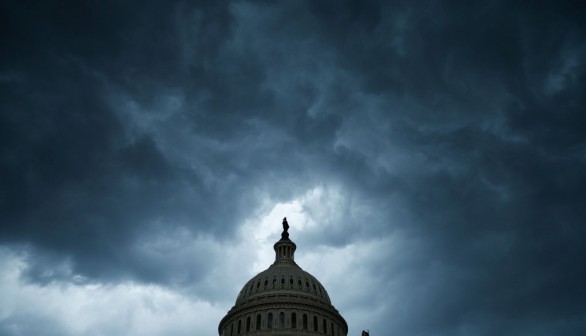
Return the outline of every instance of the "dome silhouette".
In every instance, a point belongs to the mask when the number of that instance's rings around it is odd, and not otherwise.
[[[239,293],[235,304],[221,321],[218,327],[219,336],[254,335],[325,335],[346,336],[348,330],[347,323],[331,303],[330,297],[322,284],[312,275],[301,268],[294,260],[296,245],[289,238],[288,229],[289,227],[285,217],[283,221],[283,232],[279,241],[274,246],[276,257],[274,263],[248,281]]]

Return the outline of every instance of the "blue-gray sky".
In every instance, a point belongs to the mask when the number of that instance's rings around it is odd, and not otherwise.
[[[586,69],[585,6],[579,1],[199,1],[126,2],[122,1],[3,1],[0,10],[0,335],[212,335],[245,281],[271,264],[282,217],[288,216],[300,266],[320,279],[349,325],[351,336],[369,328],[372,335],[442,336],[447,335],[586,335]]]

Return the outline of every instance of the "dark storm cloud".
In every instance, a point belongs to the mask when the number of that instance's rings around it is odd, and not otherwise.
[[[141,241],[185,231],[230,240],[235,229],[265,197],[285,202],[318,185],[337,185],[347,197],[341,217],[303,234],[304,241],[337,246],[398,232],[418,243],[419,249],[401,257],[400,266],[389,267],[384,260],[369,267],[386,279],[399,278],[403,291],[365,294],[373,304],[383,304],[389,295],[404,296],[404,312],[399,319],[378,321],[371,329],[384,333],[430,334],[575,334],[583,331],[586,271],[582,265],[586,176],[584,94],[586,46],[580,4],[566,3],[526,5],[497,1],[485,3],[439,2],[312,1],[279,3],[249,2],[197,4],[177,2],[138,7],[114,2],[99,6],[79,5],[34,7],[23,2],[2,5],[1,103],[0,136],[2,189],[0,197],[2,243],[32,245],[30,278],[41,282],[71,275],[57,271],[69,259],[75,272],[93,279],[127,277],[172,284],[184,261],[145,260]],[[199,279],[213,264],[198,255],[184,284]]]
[[[231,46],[233,18],[228,7],[220,5],[194,7],[184,3],[138,9],[113,2],[97,8],[83,4],[61,8],[54,6],[32,9],[24,4],[15,4],[3,10],[6,39],[2,65],[3,80],[2,119],[2,237],[5,242],[31,243],[38,249],[55,250],[72,257],[76,272],[94,277],[136,276],[152,281],[168,281],[168,274],[159,268],[184,268],[172,263],[149,265],[132,248],[141,238],[157,235],[161,228],[173,232],[172,226],[184,226],[197,234],[209,232],[222,237],[254,208],[256,190],[272,185],[274,197],[292,197],[288,185],[300,173],[299,154],[290,153],[288,160],[280,155],[298,145],[298,136],[314,140],[330,124],[330,119],[307,123],[304,116],[271,114],[277,106],[266,89],[261,88],[264,64],[250,50]],[[179,141],[190,160],[173,160],[173,149],[154,139],[157,132],[135,130],[137,121],[120,111],[135,105],[145,120],[170,107],[165,101],[167,93],[181,97],[183,103],[163,127],[170,142]],[[210,264],[201,260],[195,277],[204,273]],[[270,169],[281,173],[264,182],[264,172]],[[34,271],[34,266],[44,264],[31,258],[32,275],[46,273]],[[271,130],[280,123],[291,128],[282,132]],[[196,138],[193,142],[182,141],[182,134]]]
[[[174,6],[159,8],[144,7],[140,10],[114,2],[98,8],[83,4],[35,8],[19,3],[3,10],[4,38],[2,68],[3,77],[2,86],[2,236],[4,241],[31,242],[41,248],[60,251],[74,257],[77,270],[85,274],[99,276],[105,273],[136,272],[141,270],[128,264],[133,258],[126,249],[138,235],[146,234],[156,228],[157,219],[223,232],[233,219],[204,210],[225,204],[237,214],[237,206],[225,194],[221,200],[213,201],[218,195],[202,186],[202,178],[196,174],[170,164],[149,134],[129,140],[125,137],[125,125],[107,99],[107,91],[114,86],[138,96],[142,104],[150,104],[149,95],[159,87],[172,81],[166,75],[175,65],[174,17],[178,9]],[[208,38],[220,38],[220,31]],[[226,26],[219,21],[218,27]]]
[[[584,328],[584,310],[580,307],[585,297],[583,287],[586,271],[579,259],[586,253],[583,246],[584,190],[586,179],[584,172],[584,97],[584,31],[573,11],[576,6],[525,8],[493,6],[447,8],[436,3],[426,8],[402,7],[393,14],[406,17],[394,42],[391,29],[377,30],[366,24],[360,24],[360,13],[349,9],[328,22],[344,31],[338,35],[340,55],[348,55],[345,65],[364,81],[363,90],[386,97],[387,115],[380,114],[370,126],[376,133],[377,123],[385,120],[391,124],[381,136],[389,139],[388,144],[399,144],[412,152],[410,170],[396,174],[371,170],[366,164],[363,172],[352,176],[354,184],[367,195],[380,194],[378,210],[390,217],[395,194],[401,200],[393,205],[407,207],[410,217],[392,224],[427,242],[422,256],[413,257],[411,286],[424,288],[423,297],[406,296],[404,300],[419,303],[407,306],[408,326],[413,332],[425,334],[447,334],[471,332],[475,334],[515,334],[533,332],[572,334]],[[355,138],[353,143],[359,151],[369,147],[372,152],[364,160],[371,160],[390,148],[381,139]],[[347,36],[359,35],[348,42]],[[393,327],[379,326],[379,331]],[[369,183],[374,173],[375,183]]]

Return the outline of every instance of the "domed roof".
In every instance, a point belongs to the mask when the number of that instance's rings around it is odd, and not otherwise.
[[[289,294],[302,294],[327,305],[331,305],[331,301],[327,292],[321,283],[313,276],[299,267],[292,259],[277,259],[268,269],[258,274],[248,281],[241,290],[236,301],[236,306],[243,304],[249,300],[253,300],[265,294],[274,294],[278,293]]]
[[[246,283],[240,292],[233,307],[220,322],[218,330],[220,336],[246,336],[251,335],[260,336],[280,334],[285,335],[333,335],[346,336],[348,330],[347,323],[331,303],[329,295],[321,283],[313,276],[299,267],[294,260],[294,253],[297,245],[289,239],[288,231],[289,226],[285,218],[283,222],[283,232],[279,241],[274,244],[276,255],[275,261],[269,268],[255,276]]]

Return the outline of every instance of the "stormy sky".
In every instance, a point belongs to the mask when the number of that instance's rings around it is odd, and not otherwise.
[[[298,264],[321,281],[349,325],[349,336],[369,328],[372,335],[462,336],[473,335],[585,335],[586,329],[586,35],[584,4],[561,1],[317,1],[158,1],[2,1],[0,13],[0,335],[217,335],[217,326],[248,279],[269,266],[275,256],[271,245],[279,239],[282,218],[288,216]]]

